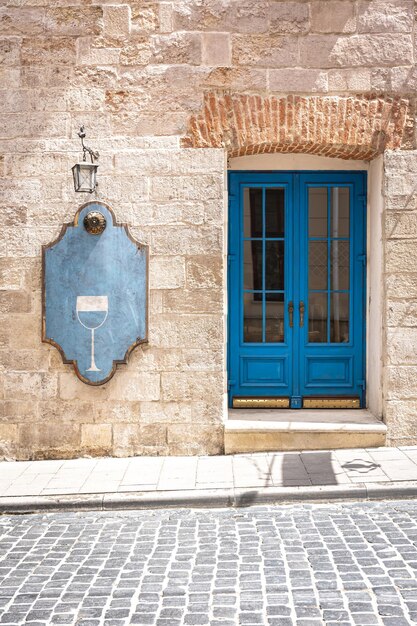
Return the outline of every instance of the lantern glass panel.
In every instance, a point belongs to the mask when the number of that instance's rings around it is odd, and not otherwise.
[[[72,168],[74,181],[74,187],[76,192],[87,192],[91,193],[95,190],[96,184],[96,176],[98,165],[91,163],[81,162],[83,163],[78,163]]]

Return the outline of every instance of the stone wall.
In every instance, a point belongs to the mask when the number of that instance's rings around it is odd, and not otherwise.
[[[384,188],[385,202],[384,224],[385,232],[385,272],[384,277],[386,298],[384,315],[385,329],[384,337],[385,343],[384,401],[389,443],[393,445],[417,444],[417,181],[416,177],[417,165],[417,151],[407,152],[387,152],[385,156],[385,184]]]
[[[395,436],[410,442],[417,359],[411,348],[413,304],[402,303],[401,284],[408,297],[415,292],[410,264],[409,244],[415,195],[406,185],[411,185],[414,146],[416,73],[413,0],[314,0],[310,1],[252,0],[132,0],[128,2],[72,0],[5,0],[0,7],[0,204],[2,218],[0,240],[0,446],[2,455],[12,458],[76,456],[80,454],[212,454],[222,450],[225,382],[225,213],[224,153],[234,139],[223,135],[213,148],[183,148],[200,144],[191,141],[194,121],[213,114],[205,109],[208,97],[241,99],[249,96],[249,126],[271,126],[257,103],[286,97],[321,98],[324,107],[350,97],[356,102],[382,102],[386,108],[379,127],[359,126],[352,146],[360,145],[366,128],[389,134],[367,158],[390,147],[402,151],[387,154],[387,220],[399,217],[405,243],[389,236],[386,243],[388,306],[385,393],[388,423],[408,424]],[[90,198],[73,192],[70,169],[79,156],[78,128],[84,123],[90,144],[101,152],[97,198],[110,204],[120,221],[128,222],[135,237],[150,245],[150,344],[137,349],[106,386],[92,389],[80,383],[53,347],[41,343],[41,245],[57,237],[62,222],[71,221],[78,206]],[[304,151],[311,132],[301,124],[302,132],[284,149]],[[278,125],[268,132],[268,144],[283,150]],[[370,117],[365,105],[355,111],[359,121]],[[310,129],[319,125],[321,118],[315,113]],[[397,203],[410,192],[407,208]],[[336,116],[329,130],[340,126]],[[252,133],[258,146],[263,137]],[[239,150],[250,140],[241,138]],[[324,142],[320,132],[313,141]]]

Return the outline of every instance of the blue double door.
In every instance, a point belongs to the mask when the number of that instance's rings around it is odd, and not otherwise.
[[[331,406],[363,407],[365,400],[365,279],[366,257],[366,174],[362,172],[229,172],[230,209],[229,216],[229,406],[253,406],[266,400],[264,406],[287,406],[293,408]]]

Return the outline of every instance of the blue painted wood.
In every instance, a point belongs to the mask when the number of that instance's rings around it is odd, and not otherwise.
[[[302,397],[327,396],[359,396],[363,407],[365,403],[365,323],[366,315],[365,304],[366,214],[366,172],[229,172],[229,273],[228,277],[229,299],[229,341],[228,360],[230,405],[234,396],[275,397],[283,396],[291,398],[291,408],[302,408]],[[328,324],[326,343],[310,343],[308,332],[309,309],[308,260],[309,235],[308,230],[308,191],[311,186],[332,188],[337,187],[349,187],[351,212],[349,237],[350,247],[350,290],[341,290],[350,296],[350,329],[349,342],[330,343],[330,324]],[[265,343],[265,313],[263,313],[263,327],[262,340],[258,343],[244,343],[243,276],[243,193],[245,188],[261,188],[265,198],[265,189],[283,187],[285,191],[285,341],[281,343]],[[294,327],[289,326],[288,304],[291,300],[294,305]],[[305,324],[300,328],[300,305],[303,301],[305,308]],[[330,303],[330,271],[328,266],[327,302]],[[325,241],[330,251],[331,234],[329,229]],[[265,284],[265,265],[262,266],[263,288]]]
[[[43,297],[43,340],[59,348],[65,363],[73,363],[77,374],[85,383],[96,385],[102,384],[112,377],[118,363],[125,363],[131,350],[137,345],[147,340],[147,300],[148,262],[147,247],[135,242],[130,236],[125,226],[116,224],[112,211],[104,204],[93,202],[81,207],[75,217],[74,223],[64,227],[59,239],[43,249],[44,292]],[[98,211],[105,216],[108,225],[101,235],[88,234],[82,221],[89,211]]]

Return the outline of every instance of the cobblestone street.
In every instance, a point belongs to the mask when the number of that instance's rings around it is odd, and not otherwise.
[[[210,625],[328,626],[369,625],[402,626],[417,623],[417,501],[385,503],[279,506],[215,510],[174,510],[121,513],[74,513],[5,517],[0,518],[0,624],[18,625],[65,624],[83,626],[120,626],[130,624],[155,624],[159,626]]]

